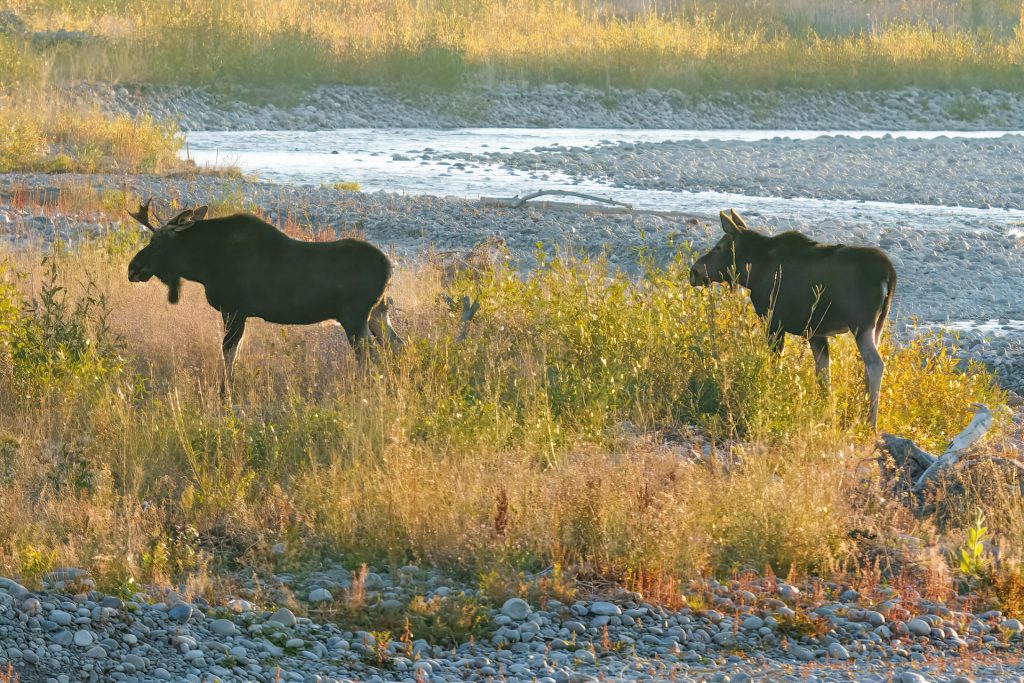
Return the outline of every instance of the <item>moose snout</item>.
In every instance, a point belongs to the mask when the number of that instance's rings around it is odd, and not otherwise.
[[[695,287],[708,285],[711,281],[704,266],[697,264],[692,267],[689,274],[690,285]]]
[[[128,278],[130,282],[146,282],[152,277],[152,273],[147,272],[143,269],[130,265],[128,271]]]

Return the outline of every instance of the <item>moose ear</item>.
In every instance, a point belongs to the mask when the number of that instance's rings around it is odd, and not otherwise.
[[[179,232],[188,228],[195,224],[194,209],[187,209],[182,211],[169,220],[164,224],[163,229]]]
[[[720,220],[722,228],[726,235],[733,236],[738,233],[742,229],[734,221],[732,217],[724,211],[720,211]]]
[[[197,221],[204,220],[207,214],[209,209],[208,205],[201,205],[203,206],[196,207],[193,211],[192,221]]]
[[[736,226],[742,229],[749,229],[749,227],[744,220],[734,209],[730,209],[730,216],[732,220]]]

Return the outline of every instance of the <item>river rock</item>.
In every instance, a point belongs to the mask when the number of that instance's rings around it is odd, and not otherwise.
[[[502,606],[501,613],[515,621],[522,621],[530,614],[531,609],[528,603],[520,598],[509,598]]]

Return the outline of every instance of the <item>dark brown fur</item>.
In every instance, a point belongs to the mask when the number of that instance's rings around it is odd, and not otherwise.
[[[149,244],[136,254],[128,266],[129,281],[144,282],[155,276],[167,285],[169,302],[177,303],[182,278],[203,284],[208,303],[222,314],[225,326],[223,346],[228,384],[236,349],[243,336],[247,317],[256,317],[278,324],[309,324],[329,320],[339,321],[353,346],[370,336],[368,321],[372,310],[382,301],[393,270],[387,255],[368,243],[354,239],[314,243],[292,239],[267,222],[249,214],[174,223],[184,212],[158,230],[149,225],[147,204],[135,217],[155,231]]]
[[[769,344],[781,353],[785,332],[809,339],[815,357],[816,367],[823,382],[827,386],[829,365],[827,337],[850,331],[855,337],[866,368],[865,382],[871,398],[870,421],[877,425],[878,398],[884,366],[877,349],[896,285],[896,272],[889,258],[877,248],[822,244],[796,232],[785,232],[775,236],[766,236],[749,229],[741,217],[730,209],[729,215],[721,211],[720,218],[725,234],[715,246],[695,263],[690,272],[691,285],[698,286],[719,282],[733,281],[748,289],[756,313],[768,322]]]

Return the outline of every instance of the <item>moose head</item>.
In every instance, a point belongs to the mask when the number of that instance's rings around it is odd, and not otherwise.
[[[734,274],[740,274],[745,261],[744,236],[749,233],[749,227],[739,214],[730,208],[729,213],[720,212],[720,221],[724,234],[716,244],[705,254],[695,262],[690,272],[690,284],[694,286],[703,286],[716,282],[725,282],[732,281]]]
[[[167,221],[162,221],[156,216],[157,226],[150,217],[152,198],[150,198],[135,212],[128,211],[130,215],[153,233],[150,242],[133,257],[128,267],[128,277],[130,282],[145,282],[155,276],[168,286],[168,301],[173,304],[179,301],[182,274],[187,266],[180,260],[185,256],[177,246],[181,237],[181,233],[204,219],[208,211],[208,205],[183,210]]]

